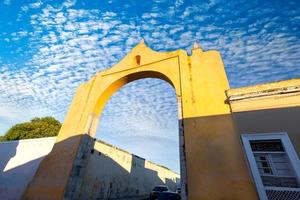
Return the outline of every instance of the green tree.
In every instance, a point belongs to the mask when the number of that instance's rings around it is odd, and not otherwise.
[[[0,141],[7,141],[24,139],[37,138],[46,137],[57,136],[58,133],[61,127],[61,123],[59,121],[52,117],[44,117],[42,118],[34,118],[29,122],[20,123],[13,126],[8,130],[4,136],[0,137]]]

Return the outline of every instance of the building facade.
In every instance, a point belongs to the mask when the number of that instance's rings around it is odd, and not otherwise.
[[[300,199],[300,166],[299,162],[300,148],[300,128],[299,124],[300,114],[300,79],[289,80],[229,90],[227,92],[228,98],[241,140],[242,145],[248,165],[250,175],[251,175],[260,199]]]
[[[217,51],[202,51],[196,43],[190,56],[184,49],[171,52],[156,52],[147,47],[142,40],[124,59],[110,69],[98,73],[87,82],[79,86],[76,93],[52,151],[42,162],[33,180],[23,195],[23,199],[38,199],[42,197],[50,199],[79,199],[79,181],[85,173],[86,155],[93,144],[89,138],[95,135],[101,113],[108,99],[120,88],[127,83],[144,78],[159,78],[171,84],[177,94],[178,109],[180,148],[180,159],[182,198],[191,200],[212,199],[239,199],[248,200],[260,199],[299,199],[299,132],[300,128],[299,119],[300,96],[298,91],[300,86],[299,79],[236,89],[230,89],[221,56]]]

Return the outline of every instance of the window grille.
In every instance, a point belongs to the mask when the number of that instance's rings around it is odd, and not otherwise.
[[[294,188],[290,190],[289,190],[286,188],[280,188],[266,187],[266,192],[268,200],[299,200],[300,198],[300,189]]]
[[[300,179],[299,160],[291,142],[289,140],[287,134],[283,133],[277,134],[257,134],[241,135],[251,170],[259,195],[262,200],[291,200],[295,199],[300,200]]]

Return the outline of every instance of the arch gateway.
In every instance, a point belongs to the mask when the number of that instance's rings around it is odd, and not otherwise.
[[[190,56],[183,49],[171,52],[156,52],[147,47],[142,40],[125,58],[111,68],[96,74],[87,82],[80,85],[77,90],[51,153],[42,161],[34,178],[27,188],[23,195],[23,199],[78,199],[78,187],[81,175],[85,169],[86,158],[85,154],[90,151],[90,145],[94,142],[91,138],[95,135],[100,116],[105,104],[112,94],[124,85],[132,81],[143,78],[159,78],[166,81],[172,85],[176,92],[178,103],[178,116],[179,122],[181,179],[183,199],[197,200],[204,199],[258,199],[258,195],[251,177],[251,173],[248,169],[246,158],[241,142],[240,134],[236,126],[233,114],[234,109],[241,111],[243,106],[236,103],[243,92],[249,90],[229,90],[229,86],[221,57],[217,51],[210,51],[204,52],[195,44]],[[234,107],[230,105],[230,99],[228,95],[235,101]]]

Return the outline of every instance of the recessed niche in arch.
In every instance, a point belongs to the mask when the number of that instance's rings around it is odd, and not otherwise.
[[[140,65],[141,61],[141,57],[142,56],[139,55],[135,56],[135,60],[137,65]]]

